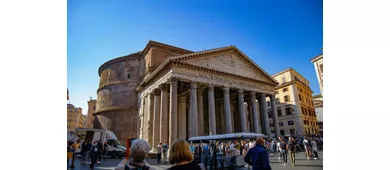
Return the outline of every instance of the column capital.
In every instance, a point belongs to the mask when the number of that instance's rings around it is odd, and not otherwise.
[[[168,83],[176,87],[177,87],[177,86],[179,79],[175,77],[172,77],[168,79]]]
[[[255,97],[256,93],[255,91],[251,91],[250,94],[250,95]]]
[[[214,92],[214,84],[208,84],[208,91],[210,92]]]
[[[244,90],[242,89],[238,89],[238,93],[239,95],[243,95],[244,94]]]
[[[190,88],[192,89],[196,89],[197,87],[197,82],[192,81],[190,84]]]
[[[163,84],[165,83],[161,84],[158,86],[159,90],[168,90],[169,86],[168,84]]]
[[[203,96],[203,88],[197,88],[197,94],[201,96]]]
[[[225,87],[222,88],[224,92],[224,93],[228,93],[230,90],[230,88],[225,86]]]
[[[155,89],[150,93],[152,93],[156,96],[159,96],[160,94],[160,90],[161,89],[157,88]]]

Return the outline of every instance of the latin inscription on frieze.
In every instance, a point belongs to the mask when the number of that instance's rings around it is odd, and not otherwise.
[[[264,86],[258,85],[256,84],[246,83],[239,81],[222,77],[212,75],[208,75],[200,73],[197,75],[202,78],[205,78],[210,80],[214,80],[225,83],[229,83],[231,85],[235,85],[247,87],[251,88],[264,89]]]

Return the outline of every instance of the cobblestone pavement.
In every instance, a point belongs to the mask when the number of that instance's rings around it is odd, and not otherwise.
[[[291,160],[289,154],[288,157],[287,166],[284,166],[282,160],[279,160],[279,156],[277,155],[270,155],[270,160],[271,166],[273,170],[293,170],[291,169],[298,170],[322,170],[323,168],[323,155],[322,150],[319,154],[320,159],[316,160],[307,160],[305,157],[305,153],[303,152],[296,154],[296,167],[292,167],[291,164]],[[121,159],[105,159],[107,160],[103,160],[101,164],[99,164],[95,165],[95,170],[114,170],[117,165],[123,160]],[[168,164],[156,164],[156,159],[148,159],[147,162],[153,167],[157,170],[163,170],[167,169],[172,166]],[[74,170],[89,170],[89,165],[85,164],[80,164],[80,158],[77,158],[75,164],[76,166]]]

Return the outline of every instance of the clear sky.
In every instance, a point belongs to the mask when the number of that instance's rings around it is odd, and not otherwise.
[[[96,99],[99,81],[98,70],[99,66],[108,60],[142,50],[150,39],[152,40],[194,51],[198,51],[232,45],[236,46],[267,72],[271,75],[289,67],[294,68],[309,81],[314,94],[320,93],[314,66],[309,60],[323,51],[319,50],[323,45],[323,9],[322,0],[251,0],[244,1],[190,0],[162,0],[158,1],[124,0],[109,1],[105,0],[67,0],[67,86],[70,94],[70,103],[83,108],[83,114],[87,113],[87,102],[91,96]]]

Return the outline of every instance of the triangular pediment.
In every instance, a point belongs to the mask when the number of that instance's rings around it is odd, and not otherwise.
[[[193,65],[201,67],[220,71],[244,77],[261,81],[277,85],[277,81],[275,80],[267,73],[255,63],[239,50],[233,46],[226,47],[212,50],[210,50],[189,54],[181,56],[175,57],[174,60]]]

